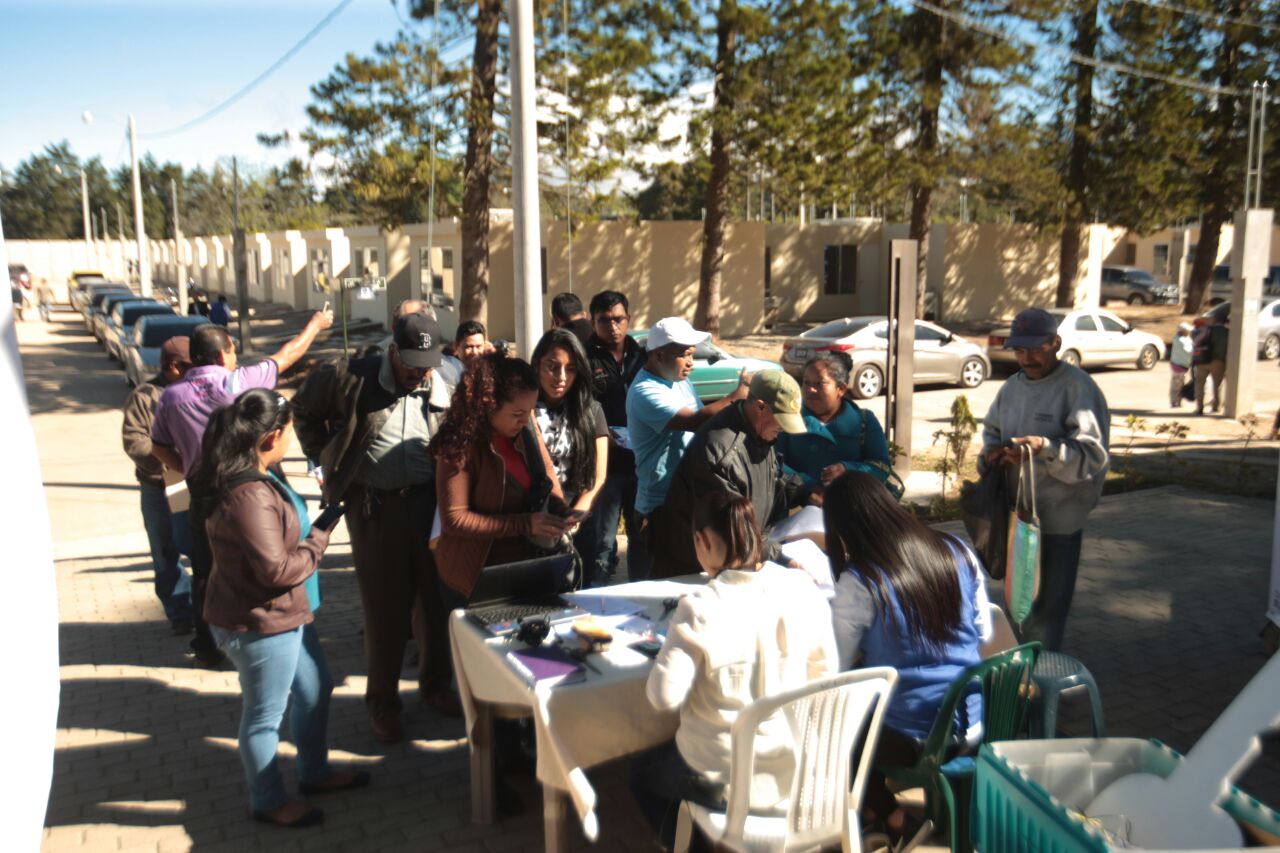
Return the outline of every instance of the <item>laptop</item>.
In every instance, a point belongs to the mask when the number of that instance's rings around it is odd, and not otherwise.
[[[518,562],[484,566],[467,602],[467,617],[494,636],[506,636],[518,630],[520,619],[542,616],[553,624],[574,619],[587,613],[560,596],[560,592],[568,588],[573,568],[573,554],[558,554]]]

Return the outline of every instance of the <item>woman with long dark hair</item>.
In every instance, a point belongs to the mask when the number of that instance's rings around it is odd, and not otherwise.
[[[823,497],[828,556],[837,591],[831,605],[841,672],[859,666],[893,666],[899,671],[898,686],[887,709],[875,763],[910,764],[919,758],[922,740],[927,736],[948,687],[964,670],[980,661],[979,645],[987,622],[983,578],[976,555],[961,540],[934,530],[903,509],[876,478],[862,472],[849,472],[829,484]],[[914,834],[907,817],[885,785],[884,776],[873,772],[865,796],[866,809],[884,825],[891,838]],[[981,732],[981,697],[976,688],[961,707],[957,728],[957,751],[978,742]]]
[[[291,415],[288,400],[273,391],[254,388],[215,413],[205,433],[198,479],[215,503],[206,524],[214,562],[205,598],[204,615],[219,645],[236,666],[243,697],[238,747],[247,778],[252,815],[259,821],[287,827],[302,827],[320,823],[324,813],[286,794],[276,757],[280,725],[286,709],[291,703],[290,730],[297,747],[301,793],[311,795],[361,786],[370,782],[368,773],[334,769],[328,761],[327,734],[328,707],[333,684],[311,614],[319,594],[306,588],[327,545],[337,512],[326,512],[312,525],[300,498],[269,470],[281,463],[289,446]]]
[[[553,542],[572,529],[575,523],[567,514],[563,491],[546,447],[531,421],[540,388],[535,370],[525,361],[494,354],[475,359],[460,382],[445,420],[429,447],[437,463],[436,482],[442,534],[434,544],[443,591],[449,605],[461,606],[470,595],[483,566],[517,561],[534,556],[536,546],[529,537]]]
[[[537,372],[539,391],[534,420],[546,446],[571,512],[583,518],[590,512],[607,474],[608,428],[603,411],[592,395],[592,372],[584,349],[578,337],[566,328],[548,330],[534,349],[530,362]],[[575,537],[575,547],[593,567],[599,544],[586,540],[595,538],[595,525],[585,524]],[[588,587],[596,585],[600,579],[587,576],[583,585]]]
[[[721,810],[729,774],[732,728],[739,712],[758,699],[792,689],[835,671],[835,649],[827,601],[805,573],[761,560],[765,541],[749,498],[716,491],[695,505],[693,523],[695,552],[710,581],[705,587],[694,587],[677,605],[647,684],[648,699],[660,711],[680,710],[680,723],[674,742],[645,753],[632,764],[632,790],[648,822],[668,850],[674,841],[676,809],[685,798]],[[783,807],[790,796],[795,754],[789,725],[781,714],[764,721],[754,739],[756,752],[750,800],[754,809]]]

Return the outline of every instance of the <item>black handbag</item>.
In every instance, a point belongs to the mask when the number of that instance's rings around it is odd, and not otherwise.
[[[1013,507],[1014,492],[1010,487],[1008,475],[1003,466],[996,464],[988,467],[977,482],[966,480],[961,489],[960,502],[965,528],[988,574],[992,579],[999,580],[1004,577],[1006,567],[1010,513]]]

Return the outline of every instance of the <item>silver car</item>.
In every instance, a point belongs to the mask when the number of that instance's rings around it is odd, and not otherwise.
[[[883,316],[863,316],[831,321],[785,342],[781,362],[783,369],[798,379],[802,377],[804,366],[815,353],[822,351],[842,351],[853,358],[851,391],[855,398],[864,400],[882,393],[886,372],[889,321]],[[930,322],[915,321],[914,380],[916,384],[937,383],[955,384],[967,388],[978,387],[991,373],[990,363],[982,348]]]
[[[1257,319],[1258,331],[1258,356],[1265,360],[1273,360],[1280,356],[1280,297],[1264,297]],[[1231,302],[1222,302],[1201,316],[1211,319],[1231,310]]]

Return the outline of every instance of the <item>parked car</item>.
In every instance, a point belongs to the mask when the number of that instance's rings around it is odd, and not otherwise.
[[[1230,276],[1230,265],[1224,264],[1215,267],[1210,284],[1210,305],[1217,305],[1230,299],[1232,295],[1232,284]],[[1264,296],[1280,297],[1280,265],[1269,267],[1268,277],[1263,281],[1263,292]]]
[[[1101,291],[1101,304],[1105,304],[1109,300],[1121,300],[1133,305],[1168,304],[1177,304],[1180,300],[1179,288],[1175,285],[1158,281],[1148,271],[1132,266],[1104,266],[1102,270]]]
[[[160,315],[175,316],[174,310],[165,302],[157,300],[135,302],[129,301],[117,303],[105,321],[104,341],[108,358],[115,360],[120,359],[137,321],[145,316]]]
[[[1264,297],[1257,319],[1258,329],[1258,357],[1266,360],[1273,360],[1280,356],[1280,297]],[[1231,313],[1231,302],[1222,302],[1200,316],[1207,321],[1213,321],[1224,313]]]
[[[88,318],[90,329],[96,340],[105,347],[107,328],[112,311],[119,305],[123,303],[143,303],[150,304],[156,302],[152,298],[139,296],[131,292],[115,293],[107,295]]]
[[[160,349],[164,342],[173,336],[189,336],[197,326],[210,323],[204,316],[185,316],[154,314],[138,318],[121,354],[121,360],[125,367],[127,382],[131,386],[148,381],[158,374],[160,365]]]
[[[92,323],[91,319],[93,312],[100,306],[102,301],[109,295],[132,294],[131,290],[127,285],[116,283],[103,283],[91,285],[85,290],[80,298],[77,308],[81,313],[88,331],[92,332]]]
[[[1090,367],[1111,364],[1134,364],[1141,369],[1150,370],[1163,358],[1166,350],[1164,342],[1156,335],[1141,331],[1107,311],[1094,309],[1073,310],[1048,308],[1050,313],[1060,318],[1058,333],[1062,340],[1059,356],[1065,362],[1083,367]],[[1010,333],[1008,327],[994,332],[989,336],[987,353],[993,363],[1017,365],[1014,351],[1002,349]]]
[[[853,358],[852,395],[858,399],[872,398],[882,392],[886,373],[889,323],[885,316],[860,316],[831,321],[784,342],[782,361],[784,369],[798,379],[802,377],[804,365],[817,351],[847,352]],[[945,383],[970,388],[979,386],[990,374],[991,365],[981,347],[955,335],[948,330],[933,323],[917,320],[915,326],[914,367],[914,384]]]
[[[720,399],[733,391],[737,386],[741,371],[745,369],[749,375],[761,370],[782,369],[778,363],[760,359],[733,355],[708,339],[695,347],[694,366],[689,378],[701,400],[708,402]],[[643,346],[648,338],[648,330],[634,330],[629,334]]]

